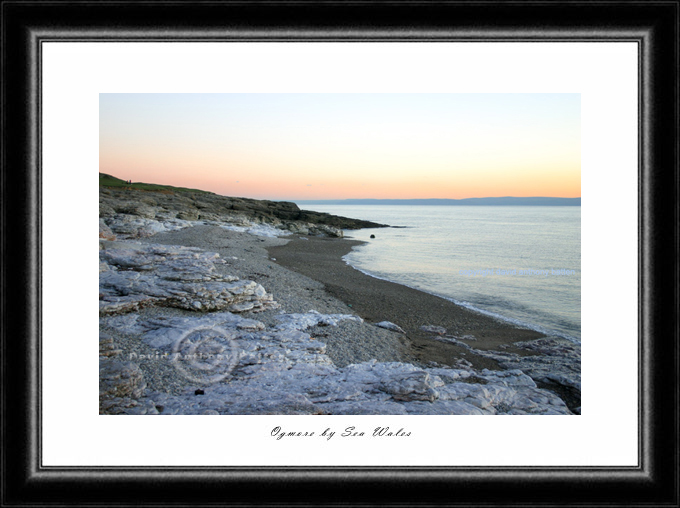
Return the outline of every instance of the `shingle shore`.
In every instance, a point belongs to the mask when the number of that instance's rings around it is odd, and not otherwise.
[[[408,337],[410,357],[423,364],[433,361],[454,366],[460,358],[467,358],[475,368],[498,368],[496,364],[478,356],[470,356],[466,346],[434,340],[438,335],[454,337],[481,350],[496,350],[500,348],[518,354],[532,354],[528,351],[512,347],[513,342],[537,339],[544,336],[538,332],[513,325],[467,309],[442,298],[398,284],[368,276],[346,264],[341,258],[360,242],[317,237],[306,239],[295,238],[287,244],[270,247],[268,252],[280,264],[323,284],[327,292],[346,304],[345,310],[349,309],[369,322],[375,323],[389,321],[401,327]],[[435,333],[426,330],[437,329]]]

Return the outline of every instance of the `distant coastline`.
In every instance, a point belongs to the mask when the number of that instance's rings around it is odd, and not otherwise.
[[[330,200],[294,200],[295,204],[302,205],[318,204],[321,205],[404,205],[429,206],[433,205],[456,206],[581,206],[581,198],[535,197],[488,197],[484,198],[448,199],[352,199]]]

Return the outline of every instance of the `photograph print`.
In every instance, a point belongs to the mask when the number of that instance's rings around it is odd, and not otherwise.
[[[99,415],[581,415],[581,94],[165,94],[101,93],[99,101]]]

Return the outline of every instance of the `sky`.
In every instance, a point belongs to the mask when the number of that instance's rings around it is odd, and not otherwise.
[[[99,171],[127,180],[196,188],[224,195],[289,201],[319,199],[407,199],[518,196],[581,197],[580,94],[100,94]]]

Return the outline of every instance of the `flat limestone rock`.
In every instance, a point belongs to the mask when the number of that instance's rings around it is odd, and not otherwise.
[[[387,321],[381,321],[383,322],[376,323],[376,326],[389,330],[404,334],[406,333],[403,329],[394,323]]]
[[[435,379],[431,378],[430,374],[424,371],[420,371],[405,375],[393,375],[382,379],[380,387],[382,390],[392,395],[393,399],[399,401],[425,400],[431,402],[439,398],[439,393],[435,388]],[[438,383],[443,385],[443,382]],[[437,378],[436,380],[442,381]]]
[[[137,400],[127,397],[123,398],[119,397],[100,399],[100,414],[123,415],[123,414],[136,415],[156,415],[160,414],[153,401],[146,399]]]
[[[227,309],[233,312],[259,311],[279,306],[262,286],[252,281],[240,280],[235,276],[221,275],[216,269],[216,265],[225,263],[217,254],[203,251],[196,248],[119,241],[103,243],[104,249],[100,251],[100,316],[133,311],[150,305],[182,308],[195,311],[211,311]]]
[[[282,314],[276,327],[270,328],[259,322],[228,312],[216,312],[198,316],[147,318],[124,316],[102,318],[109,329],[137,335],[147,344],[167,352],[190,331],[198,329],[212,329],[228,335],[236,354],[222,377],[209,378],[211,372],[201,371],[205,375],[203,385],[198,378],[188,383],[184,395],[146,391],[135,399],[131,389],[116,392],[126,403],[107,409],[122,414],[194,414],[198,415],[257,414],[318,415],[325,414],[462,414],[483,415],[506,414],[572,414],[562,400],[554,393],[541,389],[522,370],[494,371],[443,367],[421,368],[408,363],[368,361],[338,369],[325,353],[325,344],[304,331],[320,322],[333,323],[351,315],[326,315],[315,312],[300,314]],[[199,396],[194,387],[201,386]]]
[[[361,318],[355,315],[341,314],[323,315],[312,309],[309,313],[303,314],[283,314],[275,317],[280,323],[276,329],[284,330],[288,329],[297,330],[304,330],[316,326],[337,326],[340,321],[347,320],[359,322],[364,322]]]

